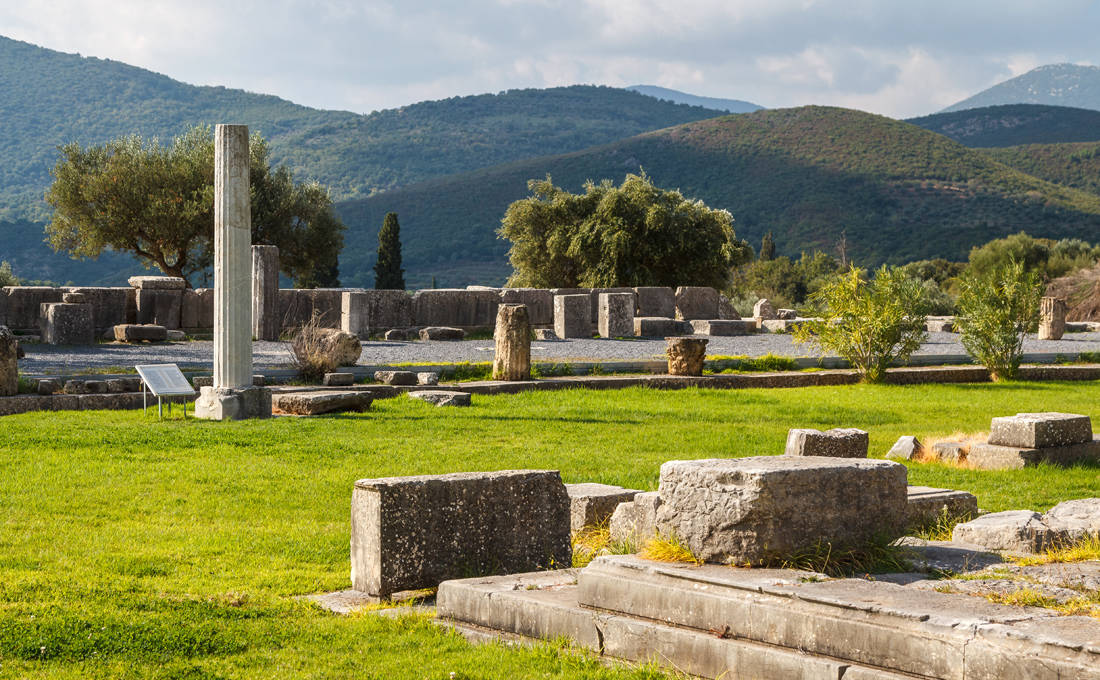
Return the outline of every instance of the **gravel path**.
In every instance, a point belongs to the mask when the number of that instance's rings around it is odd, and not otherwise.
[[[102,372],[113,367],[128,369],[137,364],[152,363],[175,363],[184,368],[212,370],[213,343],[208,340],[150,345],[101,344],[85,347],[68,347],[37,344],[25,345],[26,358],[20,361],[21,371],[32,374],[73,374],[92,369]],[[374,365],[410,362],[428,362],[491,361],[493,354],[493,340],[484,339],[453,342],[364,342],[359,365]],[[537,361],[585,360],[600,361],[664,359],[664,339],[611,340],[591,339],[559,341],[535,341],[532,346],[532,360]],[[708,345],[708,355],[738,355],[759,356],[770,353],[788,356],[821,356],[811,347],[794,343],[788,334],[758,334],[753,336],[713,337]],[[1025,341],[1025,352],[1074,354],[1087,351],[1100,352],[1100,333],[1072,333],[1057,341],[1040,341],[1032,336]],[[286,344],[278,342],[256,342],[253,346],[254,367],[258,368],[289,368],[289,356]],[[956,334],[932,333],[917,354],[936,355],[966,354]]]

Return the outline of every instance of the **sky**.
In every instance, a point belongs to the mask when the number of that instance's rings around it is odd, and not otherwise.
[[[748,100],[768,108],[814,104],[845,106],[897,117],[923,116],[1039,65],[1066,62],[1100,65],[1100,3],[1095,0],[908,0],[462,0],[328,1],[254,0],[4,0],[0,5],[0,35],[61,51],[118,60],[197,85],[220,85],[276,95],[307,106],[364,113],[434,99],[530,87],[549,87],[582,83],[621,86],[652,84],[700,95]]]

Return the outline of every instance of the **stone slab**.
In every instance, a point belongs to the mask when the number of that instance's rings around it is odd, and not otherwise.
[[[114,339],[119,342],[131,343],[136,342],[166,342],[168,339],[168,329],[161,325],[149,324],[120,324],[113,327]]]
[[[557,470],[513,470],[506,471],[357,480],[352,501],[351,578],[354,589],[384,597],[401,590],[434,587],[447,579],[475,574],[508,573],[570,566],[569,499]]]
[[[679,286],[675,292],[675,317],[680,320],[713,319],[719,318],[719,293],[714,289],[709,287],[687,286]]]
[[[662,500],[657,516],[658,530],[678,536],[700,560],[736,564],[757,563],[779,558],[828,542],[837,547],[858,545],[877,535],[899,535],[908,523],[906,467],[892,461],[804,456],[764,456],[760,457],[665,462],[661,467],[659,492]]]
[[[423,341],[457,341],[465,339],[465,333],[464,329],[453,327],[431,326],[419,329],[419,338]]]
[[[1041,448],[1024,448],[996,445],[988,443],[973,443],[967,457],[967,464],[980,469],[1017,469],[1034,466],[1044,462],[1056,465],[1067,465],[1079,462],[1093,462],[1100,461],[1100,438],[1087,443]]]
[[[565,484],[570,500],[570,516],[571,532],[576,533],[586,528],[593,528],[607,525],[612,515],[621,503],[631,502],[640,491],[611,485],[596,483]]]
[[[754,320],[728,319],[713,319],[709,320],[694,320],[690,321],[694,333],[699,335],[716,336],[736,336],[753,334],[757,332],[757,327]]]
[[[639,547],[647,540],[656,536],[657,532],[657,510],[661,503],[659,492],[639,492],[631,502],[620,503],[614,511],[609,521],[609,532],[612,541],[621,544],[629,544]]]
[[[909,435],[900,437],[886,454],[886,459],[903,460],[914,460],[919,456],[922,450],[922,446],[918,439],[914,436]]]
[[[814,429],[797,428],[789,430],[784,455],[793,456],[818,456],[842,458],[867,458],[869,437],[867,432],[854,428],[834,428],[824,432]]]
[[[376,371],[374,374],[374,379],[388,385],[417,385],[417,374],[411,371],[395,370],[390,371]]]
[[[1093,438],[1090,418],[1084,415],[1048,412],[1046,413],[1019,413],[1014,416],[996,417],[992,419],[988,443],[994,445],[1024,448],[1045,448],[1091,442]]]
[[[183,290],[153,288],[153,289],[144,288],[136,290],[136,310],[135,319],[137,323],[162,325],[169,329],[180,329],[182,318],[182,303],[184,294]]]
[[[430,403],[439,407],[450,406],[471,406],[471,395],[468,393],[455,391],[441,390],[418,390],[408,392],[408,397]]]
[[[269,388],[255,386],[244,388],[218,388],[211,386],[205,386],[200,388],[198,397],[195,402],[195,416],[199,418],[220,421],[270,417],[272,413],[272,394]]]
[[[133,288],[143,290],[183,290],[187,288],[186,280],[180,277],[162,276],[133,276],[128,279],[128,284]]]
[[[635,315],[642,317],[660,317],[671,318],[675,316],[676,308],[675,292],[670,287],[635,287],[634,290],[636,297]]]
[[[907,497],[910,521],[915,524],[924,523],[934,521],[945,514],[950,518],[977,517],[978,509],[976,496],[966,491],[962,491],[921,486],[909,486],[907,490]]]
[[[355,374],[350,372],[330,372],[323,375],[323,385],[328,386],[349,386],[355,383]]]
[[[438,385],[441,373],[432,371],[416,372],[418,386],[419,385],[428,386]]]
[[[1056,505],[1043,515],[1043,521],[1065,541],[1076,541],[1091,536],[1100,536],[1100,498],[1083,498],[1064,501]]]
[[[313,391],[309,392],[282,392],[272,396],[272,409],[281,413],[306,416],[342,412],[363,412],[369,410],[374,398],[371,393],[364,391]]]
[[[634,319],[634,335],[641,337],[663,337],[688,334],[693,333],[688,324],[685,328],[685,322],[671,318],[659,317],[636,317]]]
[[[975,544],[991,551],[1021,553],[1037,553],[1053,546],[1057,541],[1058,536],[1050,530],[1039,513],[1026,510],[991,513],[955,526],[952,535],[952,540]]]

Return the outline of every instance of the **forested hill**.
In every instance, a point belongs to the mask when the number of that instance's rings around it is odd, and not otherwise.
[[[169,140],[194,123],[245,122],[270,140],[273,160],[287,163],[299,178],[315,178],[328,185],[338,199],[355,197],[409,183],[524,158],[578,150],[660,128],[715,116],[720,112],[660,100],[621,89],[585,86],[514,91],[426,102],[365,115],[307,108],[276,97],[217,87],[197,87],[124,63],[63,53],[0,36],[0,219],[45,218],[47,208],[41,199],[60,144],[72,141],[95,143],[132,133]]]
[[[1100,142],[1070,144],[1036,144],[1006,148],[988,149],[987,153],[998,161],[1032,175],[1053,182],[1083,190],[1100,196]]]
[[[849,254],[861,263],[898,262],[938,256],[964,260],[970,247],[1023,229],[1036,236],[1084,236],[1094,239],[1100,224],[1100,197],[1044,181],[999,163],[990,156],[908,123],[852,110],[817,106],[763,111],[691,123],[576,153],[522,161],[424,183],[338,206],[350,229],[340,268],[345,282],[369,286],[375,236],[386,211],[399,212],[409,281],[426,284],[434,273],[440,286],[502,282],[510,270],[506,260],[507,244],[494,233],[509,202],[527,196],[526,180],[551,175],[555,183],[578,192],[586,179],[622,181],[626,173],[644,169],[660,187],[673,187],[733,214],[738,235],[756,244],[765,231],[773,231],[779,252],[796,255],[805,248],[833,249],[844,232]]]
[[[1021,75],[1002,82],[944,109],[943,113],[996,105],[1027,103],[1092,109],[1100,111],[1100,67],[1063,63],[1041,66]]]
[[[985,107],[908,119],[907,122],[946,136],[970,147],[1002,147],[1020,145],[1100,141],[1100,111],[1069,107],[1028,104],[1014,104]]]

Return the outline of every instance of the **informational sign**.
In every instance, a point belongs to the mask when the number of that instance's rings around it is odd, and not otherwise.
[[[159,364],[157,365],[139,365],[135,366],[147,389],[155,396],[190,396],[196,393],[176,364]]]

